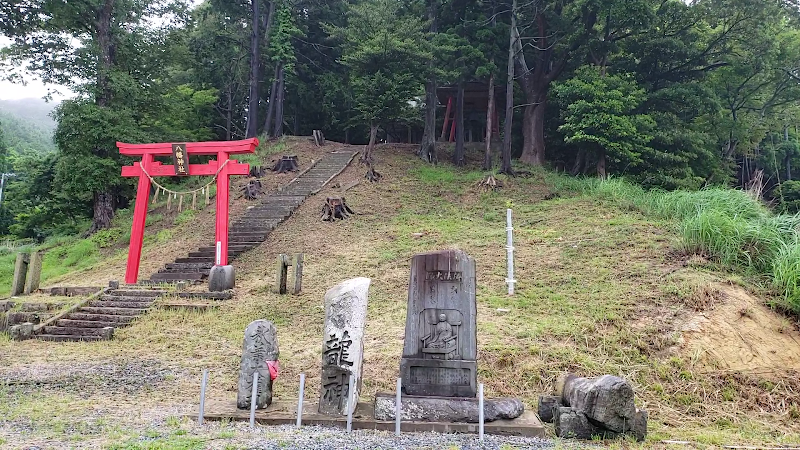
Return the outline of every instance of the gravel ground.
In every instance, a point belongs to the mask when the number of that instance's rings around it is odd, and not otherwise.
[[[472,450],[554,449],[554,441],[546,439],[506,436],[486,435],[482,442],[474,434],[404,433],[397,437],[391,432],[364,430],[355,430],[349,434],[343,429],[314,426],[304,426],[299,429],[292,426],[258,426],[254,432],[244,422],[218,429],[219,425],[206,425],[202,432],[207,433],[215,429],[235,431],[235,437],[223,440],[209,441],[206,448],[222,449],[232,445],[237,448],[268,450],[278,449],[329,450],[395,449],[434,450],[456,449]],[[196,426],[194,431],[201,431]]]
[[[165,367],[157,360],[137,360],[135,361],[116,361],[99,364],[76,364],[52,366],[40,365],[10,370],[0,371],[0,386],[5,386],[10,393],[28,394],[41,389],[72,393],[76,393],[83,398],[102,391],[105,395],[124,394],[134,395],[140,393],[144,389],[156,388],[166,380],[177,375],[174,371]]]

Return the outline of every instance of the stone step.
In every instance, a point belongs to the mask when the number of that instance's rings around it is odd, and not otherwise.
[[[182,280],[203,280],[203,274],[199,272],[193,272],[189,273],[185,272],[176,272],[174,273],[159,273],[153,274],[150,278],[150,280],[155,281]],[[213,260],[214,256],[203,259],[208,259]],[[184,258],[187,259],[201,259],[199,258]]]
[[[205,251],[201,251],[189,252],[188,257],[207,257],[216,258],[216,250],[207,250]],[[242,253],[242,250],[231,250],[229,247],[228,252],[228,257],[239,255],[237,254]]]
[[[248,245],[252,248],[254,248],[262,244],[264,242],[262,241],[257,241],[257,242],[249,240],[246,238],[242,238],[242,240],[238,241],[237,240],[237,244]]]
[[[108,294],[101,296],[99,300],[103,301],[114,302],[151,302],[159,296],[125,296],[107,295]]]
[[[246,246],[238,245],[231,245],[229,242],[228,248],[229,252],[232,251],[244,251],[249,250],[250,247]],[[197,250],[200,251],[211,251],[216,252],[216,248],[213,246],[207,246],[205,247],[201,247]],[[202,267],[205,268],[210,268],[211,266],[207,267]]]
[[[107,315],[114,315],[137,316],[143,314],[148,310],[144,309],[126,308],[104,307],[81,307],[78,311],[82,313],[96,314]]]
[[[163,295],[167,292],[163,290],[151,289],[118,289],[110,291],[107,295],[121,296],[136,297],[155,297]]]
[[[110,301],[97,300],[89,302],[89,307],[103,307],[122,308],[145,309],[149,308],[153,303],[152,301],[139,301],[135,302],[127,301]]]
[[[266,236],[270,232],[276,227],[266,227],[255,225],[240,224],[242,225],[238,224],[229,231],[229,239],[232,234],[245,233],[260,233]]]
[[[41,335],[36,335],[36,339],[38,340],[56,342],[70,342],[93,341],[101,341],[109,339],[99,336],[77,335],[55,335],[43,334]]]
[[[174,263],[209,263],[214,264],[214,257],[208,258],[209,257],[195,258],[189,257],[186,257],[182,258],[177,258]]]
[[[206,269],[204,268],[188,268],[178,269],[162,268],[164,269],[159,269],[158,273],[200,273],[206,276],[208,276],[210,272],[210,268]]]
[[[88,320],[59,319],[56,324],[61,327],[71,327],[94,328],[114,327],[118,327],[121,325],[125,325],[125,323]]]
[[[213,260],[212,262],[196,263],[169,263],[165,265],[165,269],[173,269],[177,270],[184,269],[210,269],[214,264]]]
[[[265,233],[255,232],[236,232],[238,233],[229,235],[230,241],[236,242],[238,246],[242,241],[251,242],[262,242],[266,239],[267,235]]]
[[[93,328],[71,327],[49,326],[44,326],[44,334],[57,335],[72,335],[95,336],[103,336],[108,334],[108,331],[103,328]]]
[[[101,323],[104,322],[113,322],[122,325],[127,324],[134,320],[138,316],[130,315],[111,315],[105,314],[85,313],[77,312],[75,313],[71,313],[67,316],[67,320],[80,321],[89,321]]]

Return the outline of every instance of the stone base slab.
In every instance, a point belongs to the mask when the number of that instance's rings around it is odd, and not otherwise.
[[[515,420],[498,420],[484,424],[485,434],[536,437],[546,437],[545,428],[533,412],[526,411]],[[263,425],[292,425],[296,424],[297,400],[276,400],[266,408],[256,411],[255,418],[256,422]],[[401,423],[401,431],[406,432],[471,433],[478,434],[478,424],[468,423],[460,423],[405,421]],[[237,409],[235,400],[227,400],[207,399],[205,406],[205,420],[226,420],[249,421],[249,410],[241,410]],[[352,428],[391,431],[395,431],[395,422],[376,420],[372,403],[359,402],[353,415]],[[346,416],[330,416],[317,413],[317,402],[304,402],[302,424],[346,428]],[[193,414],[187,417],[197,420],[197,411]]]
[[[441,422],[479,423],[479,401],[475,398],[401,396],[401,418],[405,421]],[[484,400],[484,422],[490,422],[501,419],[515,419],[524,413],[524,406],[520,399],[506,398]],[[396,416],[396,399],[393,394],[376,394],[374,406],[376,420],[394,421]]]
[[[473,397],[477,396],[477,362],[469,360],[440,360],[402,357],[400,367],[401,377],[403,381],[403,393],[413,396]]]

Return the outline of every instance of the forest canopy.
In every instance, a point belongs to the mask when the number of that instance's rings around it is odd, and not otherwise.
[[[56,233],[79,230],[91,220],[90,232],[110,226],[115,209],[126,206],[134,194],[131,182],[120,177],[121,158],[114,142],[172,142],[308,135],[320,129],[329,140],[368,145],[367,160],[377,140],[417,143],[421,164],[439,164],[438,152],[450,154],[455,165],[465,165],[465,147],[485,149],[484,168],[511,174],[522,165],[541,165],[583,176],[624,176],[647,187],[696,189],[711,185],[748,187],[754,184],[781,208],[792,211],[800,194],[795,168],[800,164],[800,7],[796,0],[530,0],[330,0],[206,0],[201,3],[177,0],[90,0],[78,2],[14,0],[0,2],[0,33],[12,41],[0,51],[1,77],[18,83],[30,74],[78,93],[55,110],[54,152],[48,152],[43,138],[35,136],[36,148],[21,150],[17,131],[0,136],[2,171],[17,173],[0,206],[0,234],[40,238]],[[41,130],[0,114],[11,130]],[[487,141],[491,145],[465,146],[465,142]]]

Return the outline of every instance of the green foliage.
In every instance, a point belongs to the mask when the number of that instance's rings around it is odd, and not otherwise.
[[[785,213],[790,213],[792,214],[800,212],[800,181],[783,181],[776,189],[773,195],[779,202],[780,209]]]
[[[187,209],[177,215],[174,221],[174,225],[181,225],[188,222],[192,221],[197,214],[197,210]]]
[[[565,143],[576,145],[607,156],[614,172],[622,172],[643,163],[642,154],[651,140],[655,122],[649,115],[635,113],[645,98],[645,91],[639,88],[631,76],[624,74],[609,75],[600,73],[599,67],[585,66],[577,71],[574,77],[556,86],[553,91],[563,107],[562,114],[563,124],[558,128],[565,136]]]
[[[114,245],[124,236],[125,232],[122,228],[115,228],[117,227],[98,231],[90,237],[90,240],[96,244],[100,248],[106,248],[110,247]]]
[[[356,113],[353,119],[374,125],[385,124],[403,117],[410,107],[409,102],[422,91],[423,80],[416,68],[424,64],[429,55],[425,52],[424,25],[422,20],[404,11],[400,2],[389,0],[364,0],[350,4],[347,14],[348,22],[346,27],[331,25],[326,28],[331,36],[341,43],[342,51],[341,63],[349,70],[349,78],[353,93],[354,108]]]

